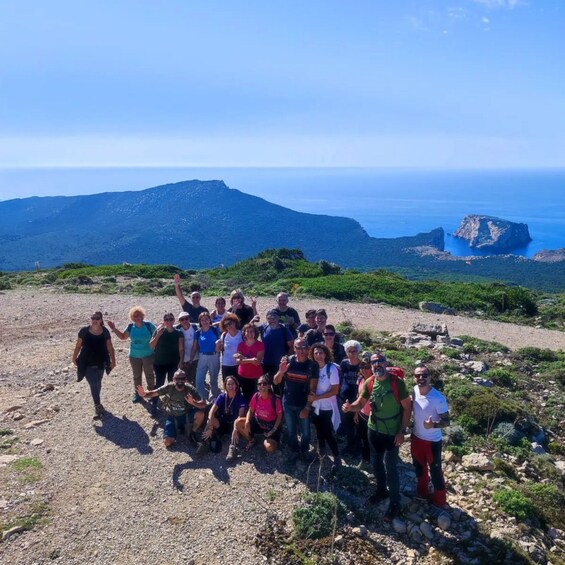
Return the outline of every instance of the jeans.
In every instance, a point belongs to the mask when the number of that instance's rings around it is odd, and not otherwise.
[[[379,433],[369,428],[368,431],[371,450],[372,462],[377,484],[377,491],[382,492],[388,487],[391,504],[400,504],[400,494],[399,475],[397,467],[399,448],[394,445],[395,436]]]
[[[100,397],[102,381],[104,370],[100,369],[96,366],[91,366],[86,368],[86,372],[85,377],[90,387],[91,394],[93,401],[95,405],[101,404]]]
[[[199,357],[196,372],[196,387],[202,399],[207,401],[208,397],[205,386],[205,382],[207,371],[210,375],[210,388],[212,397],[216,397],[219,393],[218,380],[218,376],[220,369],[220,356],[216,353],[209,355],[205,355],[201,353]]]
[[[284,417],[286,426],[287,441],[291,451],[296,453],[299,452],[298,438],[297,436],[299,426],[301,434],[300,451],[303,453],[308,453],[310,444],[311,431],[310,426],[310,415],[306,418],[300,418],[300,413],[304,407],[298,407],[290,406],[283,402]]]

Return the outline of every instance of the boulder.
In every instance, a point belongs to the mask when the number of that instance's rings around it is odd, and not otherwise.
[[[493,461],[484,454],[477,453],[473,453],[468,455],[464,455],[462,458],[462,464],[465,469],[473,471],[494,471],[494,465]]]
[[[489,369],[486,363],[482,361],[469,361],[464,364],[465,368],[474,373],[480,374],[485,372]]]
[[[455,315],[456,312],[453,308],[444,306],[440,303],[424,301],[420,301],[419,304],[419,308],[420,310],[434,313],[438,314],[442,314]]]
[[[508,251],[525,245],[532,240],[530,236],[527,224],[511,222],[503,219],[490,216],[478,215],[468,215],[463,218],[457,231],[454,232],[454,236],[468,241],[471,248],[501,252]]]
[[[448,330],[446,324],[429,324],[421,322],[418,322],[412,325],[412,332],[429,336],[434,340],[436,339],[438,335],[447,336],[449,335]]]

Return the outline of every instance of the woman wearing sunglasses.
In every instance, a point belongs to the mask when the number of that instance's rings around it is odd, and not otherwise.
[[[72,362],[77,368],[77,381],[87,378],[95,408],[95,413],[93,419],[99,419],[104,412],[104,408],[101,403],[100,397],[102,381],[105,370],[108,374],[116,365],[115,354],[110,333],[104,325],[102,313],[98,311],[91,316],[91,324],[80,329],[73,354]]]
[[[234,314],[230,313],[226,313],[219,325],[222,333],[216,344],[216,350],[222,355],[221,360],[221,368],[222,378],[225,383],[228,376],[232,376],[236,377],[238,373],[238,365],[235,357],[239,345],[243,340],[241,332],[239,329],[239,318]]]

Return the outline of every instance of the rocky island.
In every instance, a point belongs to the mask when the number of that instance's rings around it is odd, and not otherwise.
[[[468,215],[463,218],[458,229],[454,234],[454,236],[468,241],[471,248],[491,251],[496,252],[505,252],[527,244],[532,240],[530,236],[527,224],[511,222],[500,218],[483,215]]]

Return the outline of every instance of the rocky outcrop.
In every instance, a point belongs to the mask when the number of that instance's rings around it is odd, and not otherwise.
[[[532,258],[536,261],[551,263],[565,261],[565,248],[562,248],[554,250],[542,250],[535,254]]]
[[[463,219],[458,229],[453,236],[467,240],[472,248],[487,250],[491,250],[495,252],[507,251],[524,245],[531,241],[527,224],[520,223],[516,223],[490,216],[474,215],[467,215]]]

